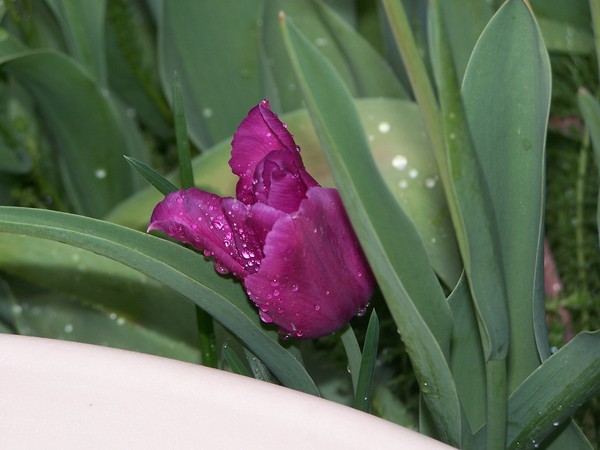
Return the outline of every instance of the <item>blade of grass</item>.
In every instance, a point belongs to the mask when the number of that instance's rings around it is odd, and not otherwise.
[[[124,157],[131,167],[154,187],[165,196],[172,192],[176,192],[179,189],[166,178],[161,175],[148,165],[134,158],[125,155]]]
[[[234,351],[225,342],[222,347],[222,355],[224,359],[227,364],[232,370],[236,374],[245,376],[250,377],[252,376],[248,369]]]
[[[368,325],[362,353],[360,368],[356,390],[355,397],[354,407],[365,412],[371,412],[373,380],[379,340],[379,321],[375,310],[373,310]]]
[[[352,381],[354,394],[356,395],[362,356],[359,344],[353,329],[349,323],[346,329],[341,335],[341,338],[346,354],[348,361],[348,369],[349,369]]]
[[[258,357],[244,347],[245,356],[250,366],[251,372],[255,379],[267,382],[272,382],[272,377],[270,372],[268,369]]]
[[[194,176],[191,161],[191,154],[187,131],[187,127],[183,105],[181,84],[175,71],[173,78],[172,92],[174,121],[178,154],[179,173],[182,189],[186,189],[194,187]]]

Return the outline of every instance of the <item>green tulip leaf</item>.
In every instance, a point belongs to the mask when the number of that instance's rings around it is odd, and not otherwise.
[[[331,64],[301,33],[288,19],[282,19],[281,24],[284,41],[307,106],[323,147],[335,183],[339,190],[351,220],[410,355],[424,396],[433,415],[442,439],[456,445],[460,442],[461,418],[460,406],[448,364],[451,327],[451,314],[442,290],[429,263],[421,240],[414,227],[384,182],[370,152],[368,142],[350,93]]]
[[[596,164],[599,169],[599,175],[600,173],[600,104],[587,90],[581,89],[578,96],[578,101],[580,109],[586,124],[589,130],[595,157]],[[597,219],[598,233],[600,237],[600,190],[599,188],[598,197]]]
[[[97,217],[101,217],[116,204],[132,194],[143,182],[133,177],[122,155],[128,155],[147,162],[147,152],[134,122],[125,112],[116,99],[75,62],[61,54],[50,51],[7,52],[5,45],[0,45],[0,64],[3,69],[26,87],[35,100],[52,137],[63,168],[63,175],[69,199],[78,213]]]
[[[232,133],[248,110],[261,99],[257,46],[258,40],[258,27],[257,23],[260,1],[256,0],[222,0],[218,2],[195,1],[191,2],[173,1],[160,1],[158,10],[159,54],[160,73],[165,93],[170,97],[175,71],[181,81],[184,104],[191,139],[200,148],[207,149]]]
[[[54,14],[61,28],[70,55],[86,68],[88,73],[102,86],[106,86],[106,66],[104,46],[104,24],[106,5],[106,0],[95,1],[90,3],[85,3],[78,0],[45,0],[47,4]]]
[[[217,275],[211,265],[202,263],[202,258],[195,253],[177,244],[113,224],[84,217],[49,211],[6,207],[0,207],[0,231],[58,241],[105,256],[128,266],[156,280],[196,304],[236,335],[254,353],[262,360],[282,383],[298,390],[319,395],[314,383],[298,360],[279,344],[275,332],[264,330],[254,308],[250,306],[247,297],[239,285],[231,280]]]
[[[547,351],[548,343],[544,324],[538,323],[534,331],[534,319],[544,307],[542,274],[543,246],[544,148],[550,100],[550,65],[541,34],[530,11],[522,0],[509,0],[498,11],[485,29],[476,46],[466,71],[462,92],[466,116],[477,157],[487,185],[500,243],[501,264],[507,290],[510,337],[508,384],[510,393],[540,364],[540,353]]]
[[[18,325],[23,333],[106,345],[197,362],[199,358],[195,345],[197,341],[193,306],[179,295],[148,277],[119,263],[84,250],[46,239],[18,236],[2,233],[0,237],[0,266],[4,272],[52,292],[37,292],[19,295],[22,312]],[[85,320],[90,320],[90,327],[85,326]]]
[[[278,16],[281,11],[292,18],[302,33],[318,46],[321,53],[337,68],[340,75],[354,96],[365,97],[407,98],[407,94],[387,63],[364,39],[360,34],[332,9],[323,2],[317,2],[310,0],[299,0],[292,2],[280,0],[269,0],[265,2],[262,18],[261,48],[263,55],[263,69],[274,86],[272,92],[266,91],[274,108],[285,112],[302,107],[302,95],[298,88],[293,69],[284,48],[281,44],[278,23]]]
[[[584,333],[579,334],[549,358],[524,381],[512,394],[508,403],[508,415],[507,448],[534,447],[556,430],[575,413],[578,407],[600,390],[600,332]],[[570,444],[575,446],[573,439]]]

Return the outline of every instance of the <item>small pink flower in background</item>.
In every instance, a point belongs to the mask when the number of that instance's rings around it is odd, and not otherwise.
[[[225,198],[194,188],[169,194],[155,207],[148,230],[159,230],[214,257],[216,271],[222,274],[230,272],[243,283],[250,298],[258,308],[263,322],[277,324],[284,337],[315,338],[335,332],[355,315],[364,315],[374,284],[373,277],[344,209],[337,190],[321,187],[304,168],[300,152],[287,128],[271,110],[267,99],[258,104],[240,124],[232,142],[232,156],[229,162],[233,172],[240,177],[236,190],[237,199]]]

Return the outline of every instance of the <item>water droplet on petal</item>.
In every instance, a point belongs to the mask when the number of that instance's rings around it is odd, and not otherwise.
[[[319,311],[321,309],[320,305],[314,305],[314,309],[315,311]]]
[[[280,294],[280,290],[276,289],[274,290],[273,291],[273,295],[274,297],[278,297]]]
[[[216,271],[220,274],[225,275],[229,273],[229,270],[226,268],[221,264],[217,262],[215,262],[214,266]]]
[[[302,330],[298,330],[297,332],[296,330],[295,336],[299,338],[301,338],[303,336],[303,332]]]
[[[259,310],[259,315],[261,319],[264,323],[271,323],[273,322],[273,318],[268,314],[265,312],[261,310]]]
[[[299,288],[298,289],[298,285],[294,284],[292,284],[290,290],[293,292],[297,292]]]
[[[279,286],[279,282],[278,282],[277,278],[273,278],[275,279],[272,279],[270,283],[271,285],[271,286],[275,287]]]

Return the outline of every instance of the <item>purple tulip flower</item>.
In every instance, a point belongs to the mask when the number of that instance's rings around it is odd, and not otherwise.
[[[252,109],[240,125],[232,140],[232,154],[229,164],[234,174],[239,176],[236,192],[237,199],[225,198],[194,188],[171,193],[154,209],[148,230],[159,230],[180,241],[191,245],[214,259],[217,272],[225,274],[230,272],[243,283],[250,298],[258,308],[262,322],[277,324],[283,337],[314,338],[335,332],[355,315],[364,315],[374,284],[373,277],[344,209],[337,190],[320,186],[305,169],[297,146],[285,126],[271,110],[267,99]]]

